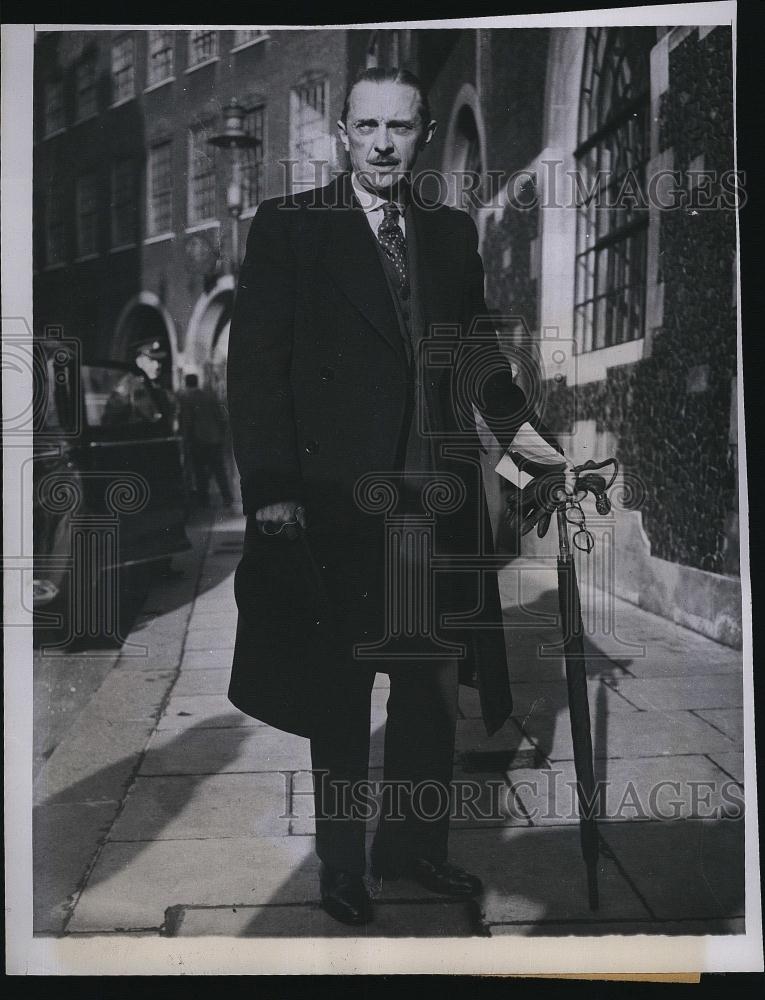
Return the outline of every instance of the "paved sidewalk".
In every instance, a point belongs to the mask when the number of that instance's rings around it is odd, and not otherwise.
[[[741,654],[617,600],[612,615],[598,612],[588,649],[596,775],[607,788],[601,832],[601,910],[589,912],[572,789],[573,767],[563,666],[557,645],[555,566],[517,560],[501,574],[516,712],[497,736],[486,738],[475,691],[461,690],[455,780],[481,793],[452,825],[451,857],[483,878],[484,897],[467,903],[443,900],[406,881],[385,884],[366,936],[535,935],[623,933],[699,934],[744,932],[743,819],[743,775]],[[181,580],[153,589],[129,642],[145,644],[147,656],[123,655],[43,769],[36,785],[36,930],[43,933],[82,934],[116,932],[176,935],[355,936],[359,932],[335,923],[318,906],[317,863],[313,851],[308,743],[237,713],[226,697],[236,618],[232,575],[239,557],[243,519],[215,519],[206,539],[201,529]],[[372,779],[380,776],[387,679],[379,674],[373,697]]]

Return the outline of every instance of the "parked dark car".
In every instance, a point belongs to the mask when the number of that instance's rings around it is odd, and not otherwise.
[[[128,365],[112,361],[80,364],[76,351],[60,341],[36,343],[37,406],[33,462],[34,546],[33,608],[36,635],[47,643],[55,636],[55,644],[98,636],[118,637],[120,592],[127,568],[142,564],[167,565],[172,555],[191,547],[184,528],[188,514],[180,436],[175,417],[159,410],[155,396],[139,373]]]

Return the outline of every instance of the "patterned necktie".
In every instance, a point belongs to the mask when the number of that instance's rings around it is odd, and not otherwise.
[[[382,206],[384,217],[378,228],[377,238],[385,252],[393,264],[401,286],[404,287],[408,285],[408,266],[406,240],[398,222],[400,212],[397,205],[390,203],[386,203]]]

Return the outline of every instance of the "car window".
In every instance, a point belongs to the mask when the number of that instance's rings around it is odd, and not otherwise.
[[[90,427],[154,426],[162,420],[162,415],[149,387],[141,376],[121,369],[89,365],[83,367],[83,383],[86,418]]]

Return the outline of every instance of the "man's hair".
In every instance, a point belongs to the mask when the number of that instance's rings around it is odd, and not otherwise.
[[[431,122],[431,113],[427,94],[419,78],[409,70],[397,68],[368,68],[360,72],[350,85],[347,91],[340,119],[346,125],[351,94],[356,85],[365,82],[380,83],[393,82],[412,87],[417,92],[419,100],[419,110],[424,126]]]
[[[185,375],[185,384],[187,388],[192,388],[198,386],[198,377],[195,373],[190,373]]]

